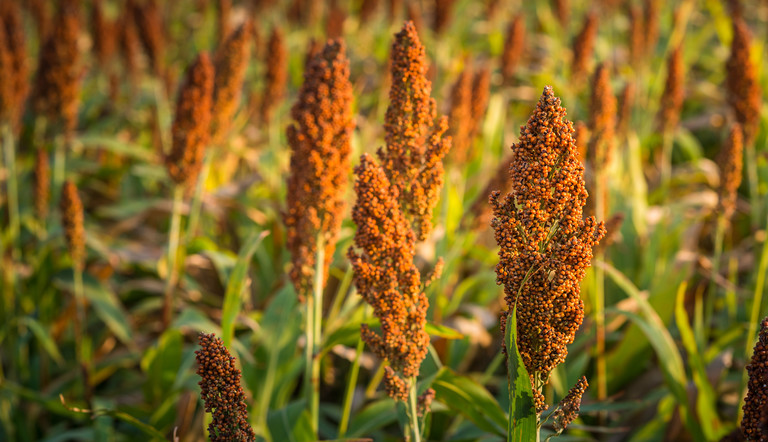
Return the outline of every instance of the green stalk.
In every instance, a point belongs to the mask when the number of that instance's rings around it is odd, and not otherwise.
[[[53,188],[52,195],[59,195],[64,182],[66,171],[66,152],[67,144],[66,139],[60,135],[54,139],[54,163],[52,180]]]
[[[214,150],[208,150],[203,163],[202,168],[197,180],[195,191],[193,197],[189,215],[189,220],[187,226],[186,237],[184,243],[188,245],[193,238],[197,229],[197,226],[199,221],[205,184],[209,173],[211,164],[214,156]]]
[[[306,296],[305,303],[305,362],[303,382],[304,382],[304,394],[310,413],[310,423],[313,433],[317,435],[317,422],[312,414],[313,394],[313,384],[312,380],[313,368],[313,353],[314,333],[315,329],[314,324],[314,296],[310,294]]]
[[[419,427],[417,411],[417,380],[415,376],[409,379],[410,386],[409,391],[409,399],[406,405],[407,414],[410,419],[410,429],[413,437],[411,440],[414,442],[421,442],[421,433]],[[408,436],[408,431],[406,431],[406,436]]]
[[[313,314],[312,325],[313,329],[312,340],[307,341],[310,345],[312,351],[311,364],[311,380],[310,411],[311,423],[313,431],[318,437],[319,407],[320,367],[321,359],[321,335],[324,276],[325,251],[323,233],[319,232],[317,236],[317,249],[313,288],[313,310],[309,310],[309,303],[308,306],[308,314]]]
[[[273,343],[270,347],[268,364],[267,368],[267,372],[264,380],[261,398],[259,405],[259,413],[257,421],[257,433],[262,435],[267,440],[271,442],[272,438],[269,434],[267,423],[267,418],[271,400],[272,393],[274,388],[275,376],[279,355],[279,345]]]
[[[710,279],[704,305],[703,323],[697,323],[696,337],[699,348],[704,348],[709,334],[710,327],[708,326],[713,319],[717,285],[715,281],[719,273],[719,268],[722,255],[724,236],[727,224],[727,220],[720,214],[717,218],[717,224],[714,236],[714,250],[711,267]]]
[[[673,134],[669,131],[664,131],[662,135],[662,149],[661,172],[661,178],[660,183],[663,190],[668,191],[671,178],[672,158],[671,160],[674,139]]]
[[[75,335],[76,355],[77,360],[80,365],[84,395],[90,409],[92,406],[92,398],[89,379],[90,369],[90,351],[86,352],[83,331],[86,324],[85,301],[82,264],[77,263],[73,266],[74,280],[74,293],[76,310],[76,314],[74,322]]]
[[[178,281],[178,252],[181,233],[181,216],[184,188],[183,184],[176,184],[174,188],[171,224],[169,235],[169,242],[167,258],[167,275],[164,293],[163,316],[163,322],[164,328],[168,328],[171,322],[172,316],[173,294],[176,285]]]
[[[357,343],[355,357],[348,377],[343,401],[341,421],[339,425],[338,436],[339,439],[344,438],[348,429],[351,412],[351,408],[360,367],[360,357],[364,349],[364,342],[360,336]],[[367,315],[365,309],[363,320],[365,321]]]
[[[340,313],[342,305],[346,297],[346,295],[351,284],[353,275],[353,271],[351,266],[349,266],[340,284],[335,298],[327,316],[326,332],[329,332],[329,324],[335,324],[337,318]]]
[[[758,220],[762,218],[762,204],[759,193],[759,182],[757,166],[758,165],[757,156],[755,145],[756,143],[753,141],[746,144],[744,149],[745,159],[745,166],[748,184],[750,200],[751,218],[751,223],[752,227],[757,227]]]
[[[10,237],[12,248],[12,256],[14,261],[20,259],[20,252],[18,244],[18,240],[20,229],[18,195],[18,180],[16,168],[15,153],[15,147],[12,130],[7,122],[2,125],[3,141],[6,165],[8,173],[7,180],[7,193],[9,217]]]

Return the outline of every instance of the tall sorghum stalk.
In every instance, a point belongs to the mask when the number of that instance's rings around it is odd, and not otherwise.
[[[523,56],[525,49],[525,17],[522,13],[518,13],[508,25],[502,54],[501,55],[501,69],[503,80],[505,84],[512,84],[517,67],[523,64]]]
[[[432,86],[426,75],[428,69],[425,48],[421,43],[412,22],[406,22],[396,37],[391,49],[390,64],[392,83],[389,95],[390,102],[385,115],[385,145],[376,151],[388,180],[393,187],[393,193],[399,202],[401,211],[415,232],[417,240],[424,241],[432,230],[431,216],[443,184],[443,159],[451,145],[450,137],[443,137],[448,125],[446,117],[437,119],[435,99],[430,97]]]
[[[429,337],[425,330],[428,301],[422,289],[420,274],[414,263],[416,238],[410,224],[401,211],[394,192],[396,188],[390,184],[382,168],[369,155],[364,154],[359,165],[355,169],[355,191],[357,198],[352,217],[358,228],[355,237],[355,246],[349,249],[348,255],[354,270],[354,281],[358,291],[365,301],[373,307],[373,313],[381,322],[381,334],[377,333],[364,324],[361,330],[362,339],[380,357],[390,363],[385,368],[384,383],[388,395],[397,400],[405,402],[410,424],[406,432],[406,439],[421,441],[421,431],[417,416],[427,411],[417,409],[415,402],[416,382],[421,364],[428,351]]]
[[[275,107],[279,105],[284,95],[287,82],[287,68],[288,56],[284,41],[283,33],[279,27],[273,28],[268,44],[265,63],[266,69],[264,87],[261,104],[261,121],[265,124],[269,123],[273,114]]]
[[[748,26],[741,17],[733,17],[733,38],[731,44],[731,53],[726,65],[726,96],[737,122],[741,124],[744,135],[744,144],[746,156],[747,176],[750,194],[751,216],[751,222],[753,227],[757,226],[762,215],[763,204],[759,196],[758,184],[757,159],[755,140],[760,120],[760,111],[762,99],[762,94],[758,79],[757,66],[751,58],[751,36]]]
[[[85,302],[83,282],[83,275],[85,256],[85,239],[83,206],[79,196],[77,188],[71,181],[66,181],[62,188],[60,203],[61,221],[74,272],[74,292],[76,312],[75,320],[73,321],[74,327],[77,358],[83,377],[84,390],[86,398],[90,397],[89,378],[90,364],[86,357],[90,352],[84,348],[84,339],[83,330],[86,324],[85,309]]]
[[[208,427],[210,441],[254,441],[256,436],[248,421],[246,398],[240,382],[242,374],[236,365],[236,358],[231,356],[221,339],[212,334],[200,333],[199,338],[200,349],[195,351],[195,355],[198,366],[197,373],[201,379],[198,384],[201,390],[201,398],[204,402],[205,411],[212,414],[212,420]]]
[[[332,40],[320,51],[312,56],[307,66],[298,99],[291,111],[295,123],[288,127],[287,136],[291,150],[290,173],[288,180],[287,210],[284,216],[286,226],[287,246],[291,253],[292,267],[289,275],[300,298],[306,301],[306,369],[304,382],[313,431],[317,434],[319,411],[319,358],[322,324],[322,296],[339,233],[345,207],[345,193],[349,168],[350,140],[354,124],[352,110],[353,93],[349,77],[349,64],[344,43],[340,40]]]
[[[586,16],[583,27],[574,39],[572,45],[572,51],[571,74],[572,79],[579,82],[586,76],[593,55],[595,40],[596,40],[598,24],[596,13],[591,12]]]
[[[209,170],[217,155],[220,147],[224,147],[230,129],[231,121],[239,105],[245,73],[249,61],[250,47],[252,32],[252,23],[249,21],[244,23],[223,42],[217,50],[214,60],[214,83],[212,101],[210,139],[210,145],[215,147],[209,150],[205,156],[192,200],[187,229],[187,243],[193,238],[196,233],[201,211],[202,199]]]
[[[48,126],[55,129],[55,146],[53,178],[54,192],[58,192],[64,180],[65,173],[66,151],[77,121],[80,69],[77,41],[80,32],[79,15],[79,2],[75,0],[63,0],[59,6],[51,31],[40,51],[37,74],[35,80],[32,101],[33,110],[48,120]]]
[[[684,98],[684,83],[685,75],[682,54],[682,48],[678,47],[671,52],[667,61],[667,74],[665,86],[657,119],[659,128],[662,134],[662,155],[660,169],[661,186],[667,186],[671,177],[672,162],[671,158],[674,134],[679,122]]]
[[[507,315],[516,310],[518,351],[530,377],[537,417],[547,408],[542,391],[553,369],[566,359],[568,344],[572,343],[576,332],[583,320],[583,304],[580,298],[580,285],[592,258],[592,249],[605,234],[604,224],[593,217],[583,218],[582,209],[586,203],[587,195],[583,177],[584,169],[577,156],[577,150],[573,138],[573,126],[549,85],[544,90],[536,108],[521,132],[520,141],[511,147],[514,155],[510,169],[512,191],[503,197],[495,191],[489,200],[495,214],[492,224],[499,247],[499,262],[496,267],[497,283],[503,285],[508,312],[501,317],[501,330],[506,331]],[[587,382],[580,381],[574,393],[561,402],[562,415],[571,418]],[[504,348],[508,357],[514,357],[514,351]],[[561,426],[566,425],[568,419],[560,418]]]
[[[213,67],[207,54],[201,52],[195,61],[189,66],[178,96],[172,130],[172,144],[170,152],[164,157],[164,162],[169,175],[175,184],[173,192],[173,207],[169,237],[167,276],[164,293],[163,314],[163,325],[168,328],[172,319],[173,295],[179,276],[179,264],[177,260],[179,253],[179,239],[181,235],[181,218],[182,202],[185,192],[194,187],[201,169],[210,134],[211,106],[214,77]]]
[[[614,136],[616,108],[616,100],[611,87],[608,67],[604,64],[600,64],[594,74],[592,84],[592,93],[590,101],[590,116],[588,126],[590,133],[590,139],[587,149],[587,158],[592,167],[592,175],[594,179],[594,194],[592,200],[594,204],[594,215],[597,220],[603,221],[607,219],[608,211],[607,173],[611,160],[614,142]],[[595,285],[593,302],[596,331],[596,346],[598,399],[602,400],[607,397],[607,376],[605,339],[606,335],[605,322],[604,275],[602,267],[596,267],[595,272]],[[596,254],[597,259],[602,261],[605,253],[600,249]]]

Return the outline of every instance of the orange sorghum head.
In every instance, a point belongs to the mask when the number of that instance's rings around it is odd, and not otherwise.
[[[266,57],[266,68],[264,92],[262,95],[261,110],[261,118],[263,123],[269,123],[274,109],[282,99],[285,92],[287,80],[287,67],[288,57],[287,50],[285,46],[283,34],[280,28],[275,27],[272,31],[268,44]]]
[[[345,209],[345,195],[349,170],[350,140],[354,124],[352,110],[353,92],[349,77],[349,62],[346,56],[345,44],[340,40],[331,40],[311,58],[304,75],[305,79],[291,113],[295,122],[287,128],[287,137],[291,149],[290,174],[288,179],[287,208],[284,218],[287,230],[287,246],[291,253],[292,265],[290,276],[299,294],[310,293],[315,273],[318,234],[322,234],[325,256],[323,281],[325,281],[335,248]]]
[[[102,0],[95,0],[92,5],[91,10],[91,30],[93,38],[93,51],[102,69],[106,69],[107,66],[115,51],[117,38],[115,25],[116,23],[108,21],[104,14],[103,5]]]
[[[236,366],[236,358],[231,356],[221,339],[212,334],[200,333],[199,338],[200,349],[195,351],[196,359],[198,365],[197,372],[201,379],[198,384],[201,390],[201,397],[204,401],[205,411],[212,414],[212,420],[208,427],[209,436],[211,441],[255,441],[255,434],[248,422],[247,406],[245,400],[245,394],[241,386],[241,372]]]
[[[7,41],[7,37],[4,31],[5,25],[0,19],[0,125],[9,121],[17,110],[15,107],[15,96],[13,88],[14,78],[13,64],[11,47]]]
[[[78,104],[80,67],[79,63],[80,57],[77,44],[80,29],[79,18],[79,2],[74,0],[66,0],[61,2],[50,32],[40,51],[39,56],[38,68],[35,83],[33,105],[35,111],[55,121],[62,122],[67,132],[71,132],[76,125]]]
[[[133,13],[139,36],[149,59],[150,67],[157,76],[162,77],[164,73],[165,39],[163,19],[161,14],[160,7],[156,0],[145,0],[143,5],[133,2]]]
[[[685,79],[684,66],[681,47],[678,47],[671,52],[667,61],[667,74],[665,86],[663,94],[661,98],[661,106],[658,116],[658,122],[659,126],[662,131],[673,131],[677,126],[679,121],[684,99],[684,83]]]
[[[616,128],[617,132],[621,134],[626,134],[630,124],[635,100],[635,83],[631,81],[625,85],[619,99],[619,113]]]
[[[557,410],[553,414],[553,428],[556,433],[560,433],[572,422],[578,417],[582,397],[588,386],[587,378],[583,376],[577,382],[575,386],[571,388],[565,398],[562,399]]]
[[[361,337],[377,355],[389,362],[385,376],[385,387],[390,396],[399,400],[406,400],[410,379],[418,376],[420,366],[428,351],[429,337],[425,330],[428,300],[421,288],[420,274],[414,263],[416,238],[407,220],[400,211],[399,204],[384,171],[371,156],[364,154],[359,165],[355,169],[356,179],[355,183],[356,203],[352,212],[352,218],[358,227],[355,237],[355,246],[349,249],[348,255],[354,271],[354,281],[358,291],[365,301],[373,307],[374,315],[380,319],[381,333],[377,333],[364,324],[361,330]]]
[[[645,28],[643,20],[644,18],[642,10],[637,5],[631,5],[628,10],[630,26],[629,29],[629,44],[630,62],[633,67],[637,68],[642,62],[645,55]]]
[[[577,156],[577,148],[573,139],[573,126],[549,85],[544,91],[535,110],[521,131],[520,141],[512,146],[514,157],[510,167],[511,192],[503,197],[495,191],[489,199],[494,212],[492,224],[499,247],[499,262],[496,267],[497,283],[504,285],[505,300],[509,310],[516,304],[517,318],[518,348],[534,385],[543,385],[554,367],[565,360],[568,344],[572,343],[576,332],[583,320],[583,304],[580,298],[580,283],[592,258],[592,249],[606,233],[603,223],[597,223],[593,217],[583,218],[582,211],[587,199],[583,176],[584,168]],[[506,319],[504,314],[501,325],[504,332]],[[537,403],[537,409],[541,410],[542,404]]]
[[[216,3],[218,26],[217,25],[218,39],[218,43],[224,42],[226,38],[230,35],[230,18],[232,6],[232,0],[217,0]]]
[[[733,37],[731,45],[731,53],[726,65],[726,85],[727,99],[735,115],[736,119],[742,126],[744,133],[744,140],[747,145],[751,144],[754,140],[760,121],[761,91],[757,76],[757,67],[750,57],[751,39],[749,28],[742,18],[736,17],[733,20]]]
[[[403,215],[409,220],[419,241],[425,239],[432,229],[431,215],[443,183],[443,167],[442,160],[450,147],[450,137],[443,136],[447,129],[447,118],[436,120],[436,103],[431,97],[431,82],[426,78],[427,68],[425,48],[421,43],[412,22],[406,22],[392,45],[390,64],[392,80],[389,98],[390,102],[386,112],[384,125],[386,146],[378,149],[377,154],[389,181],[394,189],[393,194],[400,204]]]
[[[742,176],[743,160],[742,154],[743,150],[743,139],[742,130],[739,124],[735,122],[730,129],[728,140],[721,151],[718,163],[720,170],[720,182],[719,205],[725,218],[729,219],[735,211],[737,199],[737,191],[741,183]]]
[[[768,365],[768,317],[762,320],[757,342],[754,347],[751,362],[746,368],[749,376],[746,396],[743,407],[743,418],[741,424],[742,434],[746,440],[755,441],[763,441],[768,440],[768,433],[765,428],[766,417],[764,412],[768,407]]]
[[[138,77],[138,64],[139,48],[140,44],[135,22],[132,11],[133,7],[133,0],[128,0],[122,13],[121,19],[117,21],[118,44],[120,51],[122,60],[131,83],[136,84]]]
[[[590,12],[586,17],[584,24],[578,35],[574,38],[572,46],[573,57],[571,67],[571,74],[574,79],[581,80],[586,74],[590,64],[593,55],[594,45],[597,34],[597,29],[598,25],[596,13]]]
[[[453,86],[451,91],[450,98],[451,107],[449,113],[449,129],[447,134],[451,137],[453,150],[451,157],[454,162],[458,164],[464,163],[467,158],[471,156],[470,152],[472,139],[470,134],[472,113],[472,84],[473,76],[471,67],[467,66],[462,71]]]
[[[246,70],[249,60],[252,23],[249,21],[244,23],[233,33],[227,39],[217,50],[215,57],[214,66],[215,75],[214,80],[211,134],[211,144],[219,144],[223,142],[229,129],[231,121],[238,106]]]
[[[521,63],[525,48],[525,16],[521,13],[515,16],[508,26],[501,59],[501,71],[505,83],[511,82],[517,68]]]
[[[85,236],[83,220],[83,206],[76,187],[71,181],[66,181],[62,187],[60,203],[61,221],[67,244],[74,267],[82,269],[85,257]]]
[[[214,71],[208,55],[204,52],[199,54],[195,61],[188,67],[184,81],[179,91],[174,119],[172,127],[172,144],[170,153],[165,157],[165,164],[170,176],[176,184],[194,185],[202,165],[205,149],[209,141],[210,133],[211,107]]]
[[[556,18],[561,27],[567,28],[569,24],[570,12],[570,4],[569,0],[551,0],[551,7]]]
[[[588,125],[590,132],[590,141],[588,147],[587,157],[595,168],[604,168],[611,160],[615,127],[616,109],[616,99],[611,88],[609,67],[602,62],[597,68],[593,76],[592,85],[592,92],[590,102],[590,113]]]
[[[651,56],[654,54],[658,37],[659,27],[659,15],[660,15],[658,2],[661,0],[644,0],[643,8],[644,38],[644,48],[646,56]]]
[[[336,1],[332,1],[326,17],[326,37],[329,39],[336,39],[342,37],[343,33],[344,23],[346,21],[347,15],[345,9]]]
[[[434,10],[433,31],[438,35],[443,33],[448,27],[452,18],[455,0],[434,0]]]
[[[10,118],[14,127],[18,127],[22,114],[22,108],[26,99],[29,87],[27,54],[24,28],[18,3],[12,1],[3,3],[0,7],[0,28],[4,28],[5,40],[10,56],[11,69],[12,75],[8,78],[11,82],[11,105],[13,110]]]
[[[471,112],[470,127],[470,139],[475,139],[480,131],[482,121],[484,117],[488,103],[490,92],[491,71],[489,67],[485,65],[475,72],[473,79],[472,86]]]

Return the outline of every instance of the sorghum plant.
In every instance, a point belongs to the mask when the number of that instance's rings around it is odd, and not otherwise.
[[[116,23],[111,22],[104,16],[103,4],[103,0],[97,0],[93,2],[91,10],[91,30],[93,37],[93,51],[102,69],[107,69],[110,61],[116,49],[116,38],[117,36],[115,31]]]
[[[598,23],[596,13],[591,12],[586,16],[584,24],[580,32],[573,40],[572,49],[573,56],[571,66],[571,75],[575,80],[580,81],[587,73],[593,54],[594,46],[597,34]]]
[[[497,190],[489,199],[494,212],[492,224],[499,247],[499,262],[496,267],[497,283],[503,285],[508,312],[501,318],[501,330],[505,331],[509,313],[516,312],[518,350],[530,378],[537,415],[547,408],[542,390],[555,366],[563,362],[567,354],[567,345],[571,343],[583,319],[583,303],[580,297],[580,285],[592,258],[592,249],[606,233],[603,223],[597,223],[593,217],[583,218],[582,213],[587,197],[583,176],[584,169],[577,156],[577,149],[573,139],[573,126],[549,85],[544,90],[535,110],[521,131],[520,141],[511,147],[514,155],[510,169],[512,191],[503,197]],[[505,348],[508,357],[515,357],[515,351]]]
[[[443,184],[443,167],[442,160],[451,145],[450,138],[443,136],[447,129],[447,118],[443,117],[436,121],[436,101],[430,97],[432,86],[426,76],[427,68],[425,48],[421,43],[412,22],[406,22],[392,44],[390,65],[392,80],[390,92],[390,103],[385,114],[385,146],[378,149],[377,153],[388,180],[393,187],[393,194],[400,204],[401,211],[412,227],[419,241],[426,239],[432,228],[431,220],[432,210],[437,204],[439,192]]]
[[[200,349],[195,351],[196,359],[198,365],[197,372],[201,379],[198,384],[201,390],[201,398],[204,402],[206,412],[211,413],[212,420],[208,427],[209,436],[211,441],[252,441],[256,440],[255,434],[248,422],[247,406],[245,400],[245,394],[240,384],[241,372],[236,366],[236,358],[231,356],[221,339],[212,334],[200,333],[199,338]]]
[[[9,96],[12,111],[10,116],[6,115],[15,131],[17,132],[22,113],[22,108],[26,99],[29,88],[27,52],[25,33],[18,2],[3,2],[0,6],[0,27],[4,28],[5,42],[10,53],[10,70],[11,74],[9,78],[12,96]]]
[[[525,16],[521,13],[516,15],[512,21],[508,26],[501,59],[501,69],[504,82],[507,84],[511,83],[517,67],[522,64],[522,59],[525,49]]]
[[[459,75],[452,88],[450,97],[451,101],[451,107],[449,113],[449,126],[448,135],[450,135],[452,142],[452,158],[456,164],[463,164],[467,157],[471,155],[470,149],[472,140],[470,136],[472,113],[472,89],[473,75],[470,67],[465,67]]]
[[[570,0],[551,0],[550,6],[561,27],[565,28],[569,25],[570,11]]]
[[[394,189],[382,168],[369,155],[364,154],[355,170],[356,177],[355,186],[357,201],[353,209],[352,217],[358,228],[355,237],[355,246],[349,249],[348,255],[354,271],[354,281],[359,293],[367,303],[373,307],[373,313],[381,322],[381,334],[376,332],[364,324],[361,330],[361,337],[375,353],[390,364],[385,368],[384,384],[389,397],[406,402],[410,421],[410,429],[406,432],[417,441],[421,439],[418,420],[419,412],[416,395],[416,382],[422,362],[428,352],[429,336],[425,330],[428,301],[423,289],[419,271],[414,263],[416,237],[408,221],[402,213]]]
[[[158,77],[162,77],[164,73],[165,41],[163,18],[161,14],[160,7],[156,0],[144,0],[143,4],[139,4],[137,1],[132,2],[134,21],[137,25],[138,33],[147,55],[151,69]]]
[[[249,61],[250,45],[252,34],[252,23],[249,21],[244,23],[234,32],[225,41],[217,50],[214,61],[214,69],[215,73],[213,95],[213,104],[211,116],[211,143],[216,146],[222,143],[229,130],[231,121],[238,107],[246,69]]]
[[[737,191],[741,183],[742,178],[743,160],[743,135],[742,130],[739,124],[735,122],[730,129],[728,138],[721,152],[717,163],[720,169],[719,206],[720,212],[725,219],[730,219],[735,211],[737,199]]]
[[[629,20],[630,24],[629,31],[629,55],[630,63],[636,70],[642,62],[645,55],[645,38],[644,34],[645,30],[642,10],[637,5],[631,5],[628,10]]]
[[[631,122],[632,114],[635,102],[635,83],[630,80],[625,86],[620,95],[618,102],[619,109],[616,127],[616,132],[621,135],[626,135],[628,129]]]
[[[481,128],[481,124],[484,118],[490,94],[491,71],[487,65],[477,70],[474,75],[472,85],[471,113],[469,134],[471,140],[475,139],[479,133]]]
[[[674,131],[679,122],[684,98],[684,81],[685,77],[684,66],[682,55],[682,48],[678,47],[671,52],[667,60],[667,73],[664,91],[661,98],[661,105],[658,116],[658,120],[659,126],[662,132],[667,132]]]
[[[655,50],[658,38],[659,28],[659,0],[644,0],[643,5],[644,42],[645,53],[647,57],[652,56]]]
[[[315,356],[321,343],[322,295],[338,237],[343,217],[351,148],[350,139],[354,124],[352,112],[353,93],[349,77],[349,64],[344,43],[340,40],[332,40],[311,57],[305,71],[305,80],[291,113],[295,123],[288,127],[287,136],[291,149],[290,175],[288,179],[287,211],[284,216],[287,232],[287,246],[291,253],[292,266],[290,276],[300,298],[307,301],[305,332],[307,337],[305,383],[310,410],[311,423],[316,433],[319,407],[320,360]]]
[[[736,119],[741,125],[744,132],[744,141],[747,146],[752,144],[758,128],[760,119],[761,91],[757,75],[757,67],[750,57],[751,35],[747,25],[740,17],[733,17],[733,36],[731,44],[731,53],[726,65],[726,83],[727,99],[732,109]]]
[[[287,80],[287,66],[288,56],[284,41],[283,33],[279,27],[274,27],[268,43],[265,65],[266,64],[265,84],[262,96],[261,109],[261,120],[265,123],[269,122],[275,107],[282,99],[285,92]]]

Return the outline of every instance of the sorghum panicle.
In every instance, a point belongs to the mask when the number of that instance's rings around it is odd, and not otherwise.
[[[596,13],[590,12],[586,17],[584,24],[578,35],[574,38],[572,46],[573,57],[571,67],[571,74],[574,79],[581,80],[586,74],[592,59],[597,32],[598,22]]]
[[[663,94],[661,98],[661,106],[658,117],[658,123],[662,132],[674,131],[677,126],[679,121],[684,99],[684,87],[685,75],[681,46],[671,52],[667,61],[667,74],[665,86]]]
[[[359,165],[355,169],[355,191],[357,199],[351,215],[358,228],[355,237],[355,246],[349,249],[348,255],[354,271],[354,281],[358,291],[365,301],[373,307],[374,315],[380,319],[381,334],[377,333],[364,324],[361,329],[361,337],[377,355],[389,362],[385,372],[385,387],[389,395],[395,399],[405,401],[408,393],[410,379],[418,376],[420,366],[428,351],[429,337],[425,330],[428,300],[421,288],[420,273],[414,263],[416,238],[407,219],[401,213],[397,199],[383,169],[368,154],[364,154]]]
[[[659,0],[644,0],[643,6],[644,39],[645,54],[649,57],[653,55],[655,51],[658,37],[659,27]]]
[[[615,130],[620,134],[626,134],[627,131],[630,125],[635,99],[635,83],[631,81],[625,85],[619,98],[619,112]]]
[[[589,144],[590,134],[586,124],[580,121],[575,123],[574,128],[574,141],[576,145],[578,154],[578,158],[582,165],[586,165],[587,153],[587,148]]]
[[[453,11],[455,0],[434,0],[434,14],[433,29],[436,35],[442,34],[448,27],[452,18]]]
[[[66,241],[74,267],[82,269],[85,257],[85,241],[83,205],[79,196],[77,188],[71,181],[66,181],[62,187],[60,203],[61,221]]]
[[[761,90],[757,76],[757,67],[750,57],[751,39],[749,28],[742,18],[735,17],[733,21],[733,37],[731,45],[731,53],[726,65],[726,83],[727,99],[735,115],[736,120],[741,124],[744,132],[744,143],[750,145],[754,140],[760,122]]]
[[[720,169],[720,178],[719,205],[724,217],[729,220],[735,211],[737,199],[737,191],[741,183],[742,176],[743,160],[742,154],[743,150],[743,140],[742,129],[738,123],[734,123],[730,130],[728,139],[721,152],[717,163]]]
[[[294,122],[287,130],[287,137],[291,150],[290,173],[288,180],[287,211],[284,216],[287,232],[287,246],[291,253],[292,265],[290,276],[299,294],[311,293],[315,272],[318,234],[322,234],[325,253],[323,283],[327,278],[328,269],[332,260],[345,208],[345,194],[349,169],[350,139],[354,124],[352,110],[353,92],[349,77],[349,62],[346,56],[345,44],[340,40],[332,40],[327,43],[323,49],[312,57],[305,71],[305,79],[296,102],[291,111]]]
[[[556,18],[561,27],[567,28],[569,24],[570,12],[570,4],[569,0],[551,0],[551,7]]]
[[[424,20],[423,16],[422,9],[419,2],[409,1],[406,6],[406,20],[413,22],[414,26],[416,30],[419,34],[424,32],[425,28]]]
[[[442,160],[451,146],[450,137],[443,137],[448,125],[445,117],[436,121],[436,102],[431,97],[431,82],[426,78],[427,68],[425,48],[421,43],[412,22],[406,22],[396,37],[391,50],[390,63],[392,82],[389,96],[390,102],[385,115],[385,146],[376,151],[393,189],[394,196],[400,203],[402,212],[413,228],[418,240],[424,240],[432,230],[431,216],[443,184],[443,167]]]
[[[590,102],[590,113],[588,125],[590,132],[590,141],[588,147],[587,157],[595,168],[605,168],[610,161],[612,156],[614,132],[616,125],[616,99],[613,93],[610,82],[610,74],[608,66],[602,63],[597,67],[592,80],[592,92]]]
[[[749,376],[747,387],[747,393],[743,407],[743,418],[741,424],[742,435],[747,441],[768,441],[768,433],[766,429],[766,410],[768,406],[768,371],[768,317],[762,320],[757,342],[754,347],[751,362],[746,368]]]
[[[394,22],[399,16],[401,12],[402,8],[402,0],[387,0],[387,15],[390,22]],[[411,2],[407,2],[410,4]]]
[[[145,0],[143,5],[133,2],[133,13],[139,36],[143,45],[149,60],[150,66],[153,71],[158,77],[162,77],[164,73],[165,40],[163,19],[161,13],[157,0]]]
[[[230,127],[231,121],[239,104],[245,73],[249,60],[252,23],[247,21],[228,37],[224,43],[218,48],[215,56],[214,67],[215,75],[214,80],[211,134],[211,143],[217,145],[224,141]]]
[[[346,20],[347,15],[344,9],[337,1],[333,1],[328,11],[326,21],[326,37],[330,39],[336,39],[342,37],[344,24]]]
[[[140,48],[140,43],[136,26],[132,11],[132,0],[129,0],[125,6],[125,10],[121,12],[122,18],[117,21],[118,44],[125,69],[132,84],[136,84],[138,79],[138,59]]]
[[[629,44],[630,62],[633,67],[637,68],[642,62],[645,55],[645,28],[643,20],[644,18],[642,10],[637,5],[631,5],[628,11],[630,24],[629,31]]]
[[[236,358],[231,356],[221,339],[212,334],[200,333],[199,340],[200,349],[195,351],[196,359],[198,365],[197,372],[201,379],[198,384],[201,389],[201,397],[204,401],[205,411],[212,414],[212,421],[208,427],[210,441],[255,441],[255,434],[248,422],[247,408],[245,394],[241,386],[241,372],[236,366]]]
[[[95,0],[92,5],[91,12],[91,23],[93,39],[93,50],[97,60],[103,70],[107,67],[115,51],[117,35],[115,27],[116,23],[110,21],[105,17],[104,13],[102,0]]]
[[[261,110],[261,121],[267,124],[270,120],[274,109],[282,99],[285,92],[287,80],[287,67],[288,57],[287,50],[285,46],[283,34],[279,27],[275,27],[272,31],[268,44],[266,59],[265,89],[262,95]]]
[[[75,0],[63,0],[60,5],[48,37],[40,50],[38,66],[34,89],[33,107],[36,112],[47,117],[52,121],[61,122],[68,133],[72,131],[76,125],[79,94],[80,56],[77,45],[80,28],[79,17],[79,2]]]
[[[512,21],[508,26],[502,54],[501,59],[501,69],[504,82],[508,84],[512,81],[517,67],[522,63],[522,59],[525,49],[525,16],[521,13],[516,15]]]
[[[218,42],[224,42],[230,35],[230,18],[232,6],[231,0],[217,0],[216,3],[218,26],[217,25],[218,38]]]
[[[165,164],[169,174],[174,182],[191,187],[196,181],[202,165],[205,149],[209,141],[214,70],[207,53],[199,53],[195,61],[188,67],[184,82],[180,88],[176,105],[176,111],[172,127],[172,144],[170,153],[165,157]]]
[[[505,300],[509,310],[516,305],[518,348],[533,385],[537,412],[546,408],[540,389],[547,381],[553,368],[565,360],[568,344],[572,343],[576,332],[583,320],[583,304],[580,298],[580,283],[592,258],[592,249],[606,233],[603,223],[597,223],[593,217],[583,218],[582,213],[587,197],[583,176],[584,169],[577,156],[577,148],[573,139],[573,126],[549,85],[544,91],[535,110],[521,131],[519,143],[512,145],[514,156],[510,169],[512,191],[502,198],[498,190],[491,195],[490,202],[494,212],[492,224],[499,247],[499,262],[496,267],[497,283],[504,285]],[[506,327],[506,313],[501,320],[502,335]]]
[[[487,107],[490,94],[491,71],[487,65],[476,71],[473,78],[472,89],[470,131],[470,139],[474,140],[480,132],[481,126]]]
[[[40,220],[45,220],[47,217],[50,198],[50,172],[49,157],[47,151],[43,148],[36,149],[36,158],[34,172],[34,203],[37,215]]]
[[[10,53],[10,60],[12,68],[11,85],[12,91],[11,107],[12,111],[10,118],[13,127],[17,129],[21,119],[22,111],[29,89],[29,68],[27,59],[26,40],[24,27],[18,3],[12,1],[3,3],[0,7],[0,27],[4,27],[5,37],[5,42]]]
[[[379,0],[363,0],[360,7],[359,15],[359,19],[361,24],[366,24],[370,19],[376,12],[379,6]]]
[[[27,3],[27,9],[34,21],[37,29],[38,41],[43,43],[46,39],[51,29],[51,19],[47,0],[29,0]],[[3,2],[6,3],[15,3],[13,2]]]
[[[588,386],[586,377],[582,376],[577,382],[575,386],[571,388],[565,398],[562,399],[557,410],[553,414],[553,429],[559,434],[572,422],[578,417],[582,397]]]
[[[15,74],[13,68],[13,63],[11,47],[7,40],[4,23],[0,20],[0,126],[10,121],[14,114],[18,111],[15,107],[15,93],[13,89]]]
[[[470,150],[472,140],[470,135],[472,112],[472,84],[473,76],[471,67],[467,66],[462,71],[453,86],[451,91],[450,98],[451,107],[449,113],[449,129],[447,134],[451,137],[452,143],[452,160],[458,164],[462,164],[471,154]]]

